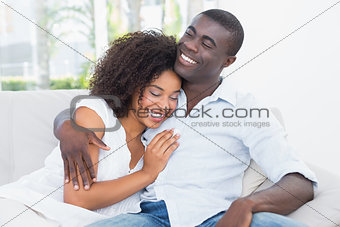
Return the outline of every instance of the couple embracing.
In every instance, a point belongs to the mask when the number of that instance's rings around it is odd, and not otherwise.
[[[71,214],[83,225],[94,226],[173,226],[183,227],[198,226],[202,227],[213,226],[306,226],[281,215],[290,213],[313,198],[313,185],[317,185],[315,176],[298,157],[285,138],[285,133],[279,122],[270,114],[266,118],[270,126],[261,128],[237,127],[239,128],[193,126],[192,122],[225,121],[221,117],[222,109],[241,109],[258,108],[260,104],[251,95],[238,92],[228,80],[220,77],[222,70],[234,63],[244,37],[242,26],[235,16],[223,10],[213,9],[202,12],[195,17],[177,44],[174,38],[152,31],[130,33],[114,41],[96,66],[90,87],[90,97],[78,101],[71,120],[69,111],[64,111],[55,119],[55,134],[60,141],[60,148],[55,149],[47,159],[43,170],[7,187],[7,192],[15,184],[36,194],[46,194],[65,178],[65,183],[54,198],[48,201],[60,211],[47,210],[40,206],[39,212],[66,225],[73,222],[68,220]],[[266,190],[257,192],[245,197],[241,197],[243,174],[252,159],[256,161],[271,181],[278,183]],[[211,109],[211,119],[204,119],[198,111],[203,107]],[[184,116],[178,117],[172,113],[179,108],[186,110]],[[37,178],[45,186],[33,185],[32,181]],[[110,97],[119,98],[119,104]],[[4,190],[0,189],[0,196],[4,196]],[[263,120],[260,115],[253,120]],[[235,116],[228,121],[238,121]],[[63,217],[66,211],[68,218]]]

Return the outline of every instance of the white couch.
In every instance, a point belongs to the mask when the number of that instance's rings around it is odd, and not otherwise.
[[[0,181],[0,185],[8,183],[16,180],[21,176],[31,172],[43,166],[43,162],[45,158],[58,143],[53,134],[53,121],[55,117],[60,111],[69,107],[70,100],[77,95],[89,94],[87,90],[58,90],[56,91],[42,91],[0,92]],[[311,226],[322,227],[340,226],[340,176],[314,166],[310,165],[311,169],[315,172],[319,180],[319,187],[315,194],[315,199],[288,216]],[[245,175],[243,195],[271,186],[270,182],[262,178],[254,170],[249,169]],[[252,168],[258,168],[255,164]]]

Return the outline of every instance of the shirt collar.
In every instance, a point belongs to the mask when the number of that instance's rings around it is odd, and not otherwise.
[[[236,104],[236,90],[231,80],[229,79],[220,77],[221,83],[214,92],[211,96],[212,97],[216,98],[216,100],[219,98],[233,105],[234,107]]]
[[[233,84],[230,79],[220,77],[221,84],[218,86],[212,95],[207,97],[207,100],[205,100],[205,103],[215,101],[219,99],[221,99],[229,103],[235,107],[236,105],[236,90]],[[181,91],[179,98],[177,107],[186,108],[187,106],[186,107],[187,98],[183,89],[181,88],[180,93]]]

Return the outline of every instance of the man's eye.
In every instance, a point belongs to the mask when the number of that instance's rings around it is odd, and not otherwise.
[[[190,33],[186,31],[185,34],[191,37],[193,35],[191,34]]]
[[[210,45],[204,42],[202,43],[205,47],[209,48],[212,48]]]
[[[178,100],[178,97],[170,97],[170,99],[174,100]]]

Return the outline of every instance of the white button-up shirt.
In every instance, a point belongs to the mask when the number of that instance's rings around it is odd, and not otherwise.
[[[171,225],[175,227],[187,227],[199,225],[205,220],[219,212],[227,210],[231,203],[241,195],[243,174],[250,162],[251,158],[255,160],[270,180],[277,183],[287,173],[298,172],[316,184],[316,177],[298,157],[291,146],[287,142],[284,129],[269,110],[262,106],[249,94],[243,94],[235,90],[228,80],[224,79],[221,84],[212,95],[205,98],[198,103],[186,118],[185,116],[186,106],[186,96],[183,89],[180,93],[176,112],[173,117],[169,118],[158,129],[150,129],[145,132],[144,137],[148,144],[156,134],[166,129],[174,128],[180,131],[181,137],[179,141],[180,145],[170,158],[166,167],[159,175],[156,181],[147,187],[142,196],[142,200],[146,201],[165,200]]]

